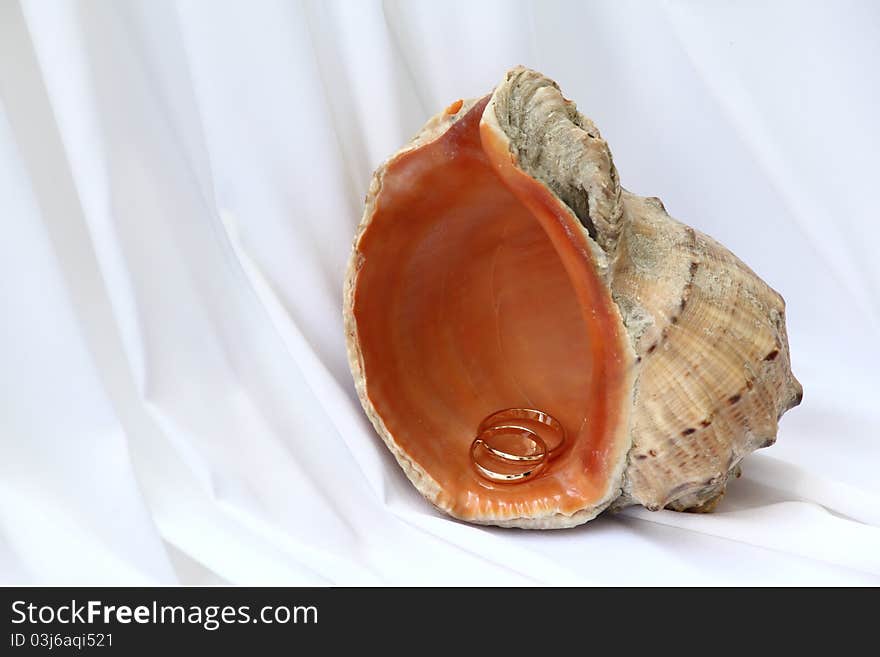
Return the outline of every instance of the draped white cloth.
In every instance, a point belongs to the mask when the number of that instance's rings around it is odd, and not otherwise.
[[[877,181],[880,177],[880,7],[875,3],[529,2],[54,1],[0,0],[0,530],[0,582],[78,584],[219,583],[275,584],[880,584],[880,412],[877,400],[880,279]],[[626,188],[662,198],[670,213],[724,242],[787,298],[793,369],[805,388],[804,404],[783,417],[778,444],[745,459],[743,472],[714,516],[628,510],[569,531],[533,532],[468,526],[436,513],[411,487],[362,414],[346,363],[340,308],[343,275],[371,171],[431,115],[458,98],[485,94],[510,66],[522,63],[551,75],[604,132]]]

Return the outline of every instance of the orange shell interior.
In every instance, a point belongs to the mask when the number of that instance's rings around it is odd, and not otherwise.
[[[609,480],[618,471],[627,448],[623,412],[630,393],[627,374],[630,358],[620,320],[606,286],[598,277],[584,230],[566,207],[542,185],[516,167],[503,136],[481,121],[488,97],[475,105],[436,140],[397,156],[386,169],[373,216],[356,246],[361,262],[354,286],[353,310],[368,398],[396,445],[441,487],[437,504],[461,519],[532,517],[555,513],[570,514],[591,506],[608,494]],[[471,463],[470,449],[478,424],[489,414],[506,407],[531,407],[550,413],[562,423],[568,435],[565,448],[537,478],[515,484],[492,483],[479,475]]]

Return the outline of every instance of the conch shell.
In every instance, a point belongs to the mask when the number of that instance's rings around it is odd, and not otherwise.
[[[556,83],[534,71],[517,67],[485,98],[456,102],[430,120],[413,140],[381,166],[373,177],[346,280],[344,315],[349,358],[359,398],[371,422],[416,488],[437,507],[457,518],[476,523],[529,528],[569,527],[588,521],[607,508],[641,504],[650,509],[711,510],[745,455],[775,441],[778,418],[802,399],[802,388],[791,373],[782,297],[719,243],[670,217],[658,199],[636,196],[621,188],[609,149],[592,122],[561,94]],[[469,448],[482,418],[508,406],[540,409],[558,418],[568,436],[565,451],[536,478],[510,486],[485,480],[472,466]]]

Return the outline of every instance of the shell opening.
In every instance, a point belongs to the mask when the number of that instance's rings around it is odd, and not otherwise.
[[[482,520],[575,514],[610,497],[609,490],[620,473],[627,447],[624,411],[629,361],[618,315],[588,253],[587,239],[576,217],[533,179],[512,181],[497,159],[504,154],[480,135],[480,120],[487,100],[472,107],[436,140],[396,157],[386,168],[373,214],[355,248],[361,264],[354,285],[352,305],[366,396],[400,454],[436,483],[433,502],[460,518]],[[535,476],[514,486],[481,478],[471,463],[471,448],[483,418],[510,406],[541,409],[559,420],[568,438],[560,453]],[[542,422],[519,420],[550,444],[557,440]]]

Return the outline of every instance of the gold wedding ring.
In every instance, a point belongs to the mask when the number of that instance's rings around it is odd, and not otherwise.
[[[556,418],[545,412],[539,410],[527,408],[508,408],[494,413],[485,418],[480,424],[477,430],[478,434],[490,427],[499,426],[504,422],[520,420],[530,420],[547,426],[557,438],[555,442],[549,446],[548,457],[553,457],[566,441],[566,433],[564,428]]]
[[[564,443],[566,438],[564,428],[554,417],[542,411],[526,408],[508,408],[491,414],[480,423],[477,436],[472,443],[470,453],[471,459],[478,473],[488,480],[499,483],[518,483],[534,477],[539,474]],[[497,439],[502,436],[515,436],[525,441],[528,446],[521,454],[499,447]],[[557,438],[549,449],[546,441],[534,430],[517,421],[524,420],[539,423],[549,428]],[[480,457],[481,453],[490,459],[506,466],[506,470],[515,470],[511,472],[500,471],[491,467]],[[528,467],[528,470],[517,470],[521,467]]]
[[[486,478],[499,483],[515,483],[532,477],[542,470],[546,464],[547,448],[543,440],[532,430],[525,428],[518,428],[516,432],[519,436],[529,441],[533,446],[534,454],[526,455],[515,455],[493,447],[489,441],[498,435],[515,433],[509,428],[505,427],[490,427],[479,435],[473,442],[471,448],[471,455],[473,463],[479,473]],[[516,466],[526,464],[531,466],[528,470],[517,472],[499,472],[483,465],[477,455],[478,449],[482,449],[497,460]]]

